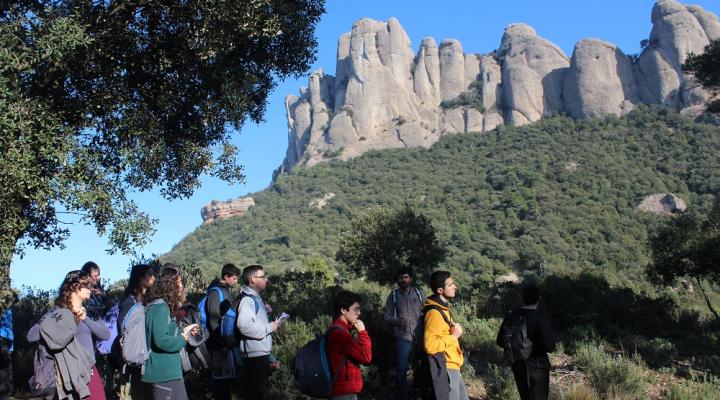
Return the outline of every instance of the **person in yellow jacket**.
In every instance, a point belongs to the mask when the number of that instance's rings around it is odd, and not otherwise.
[[[468,397],[460,371],[464,358],[462,351],[459,344],[459,339],[463,333],[462,327],[452,319],[448,301],[455,297],[457,287],[449,271],[436,271],[431,274],[430,283],[433,294],[426,301],[424,305],[424,334],[423,341],[425,352],[429,355],[437,355],[440,361],[444,357],[447,374],[447,382],[436,382],[437,374],[433,378],[433,384],[435,388],[435,395],[436,399],[461,400],[467,400]]]

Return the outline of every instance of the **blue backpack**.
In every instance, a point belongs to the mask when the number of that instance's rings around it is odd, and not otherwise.
[[[207,312],[206,305],[208,297],[210,291],[214,290],[217,291],[219,299],[219,303],[223,303],[224,299],[223,291],[217,286],[214,286],[209,289],[207,294],[201,299],[198,305],[198,309],[200,313],[200,324],[202,328],[207,328]]]
[[[259,310],[259,303],[256,297],[244,292],[242,292],[235,305],[229,309],[227,311],[222,317],[220,330],[222,341],[225,347],[230,348],[237,347],[243,339],[244,337],[239,331],[236,326],[238,313],[241,300],[245,297],[250,297],[253,299],[255,306],[255,313],[257,314]]]
[[[293,361],[293,372],[296,385],[301,393],[308,396],[316,398],[331,398],[332,388],[337,378],[344,369],[347,357],[343,358],[341,368],[333,374],[330,368],[327,356],[327,337],[332,330],[344,329],[336,325],[331,325],[324,335],[316,334],[316,338],[309,342],[299,349]]]

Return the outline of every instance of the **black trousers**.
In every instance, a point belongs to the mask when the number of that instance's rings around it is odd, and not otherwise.
[[[269,363],[269,355],[255,357],[245,358],[242,359],[244,366],[244,378],[246,399],[251,400],[260,400],[264,399],[265,389],[267,383]]]
[[[521,400],[547,400],[549,395],[549,368],[536,368],[528,365],[524,362],[513,363],[511,367]]]
[[[12,354],[9,349],[11,343],[7,340],[3,338],[0,338],[0,397],[12,396],[14,394],[13,375]]]
[[[232,397],[232,391],[235,380],[233,379],[216,379],[210,378],[211,383],[213,391],[214,400],[230,400]]]

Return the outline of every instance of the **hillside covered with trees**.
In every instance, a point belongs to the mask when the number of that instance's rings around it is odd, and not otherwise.
[[[320,257],[341,272],[344,266],[334,261],[340,233],[349,229],[352,216],[369,206],[410,207],[431,219],[441,244],[448,251],[443,266],[462,274],[461,282],[488,281],[509,271],[540,276],[585,271],[601,273],[609,282],[639,289],[646,284],[645,268],[651,258],[647,235],[667,217],[639,211],[636,207],[648,194],[674,192],[688,203],[689,212],[706,212],[720,187],[720,127],[690,122],[672,111],[644,107],[628,116],[576,121],[560,116],[522,127],[501,127],[489,133],[446,136],[431,148],[375,151],[347,162],[334,162],[295,170],[289,175],[280,177],[266,190],[251,194],[257,204],[245,215],[204,225],[178,243],[163,259],[198,266],[210,278],[224,262],[246,263],[259,262],[278,272],[301,265],[307,257]],[[323,209],[309,208],[309,203],[327,193],[336,194]]]

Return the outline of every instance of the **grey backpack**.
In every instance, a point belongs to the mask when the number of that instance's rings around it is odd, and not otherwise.
[[[33,360],[33,375],[28,382],[30,393],[35,397],[49,397],[56,393],[56,370],[54,357],[49,353],[45,344],[41,342],[38,345]]]
[[[140,302],[133,305],[124,317],[123,322],[121,336],[119,341],[121,350],[122,358],[126,366],[137,367],[142,367],[149,356],[150,351],[147,342],[145,320],[145,311],[148,306],[165,301],[161,299],[156,299],[145,307]]]

